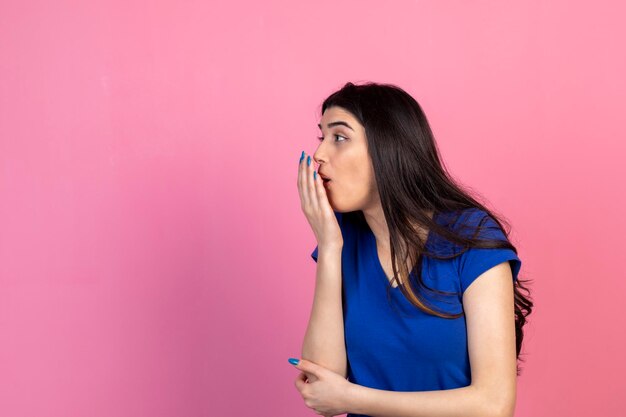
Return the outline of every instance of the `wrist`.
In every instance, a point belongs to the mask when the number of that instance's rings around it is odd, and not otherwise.
[[[348,413],[357,414],[362,414],[362,403],[361,399],[363,395],[363,391],[364,387],[360,385],[350,382],[347,389],[346,398],[346,407]]]
[[[336,242],[338,243],[323,244],[319,244],[318,247],[318,254],[327,253],[333,254],[338,252],[341,253],[343,248],[343,242]]]

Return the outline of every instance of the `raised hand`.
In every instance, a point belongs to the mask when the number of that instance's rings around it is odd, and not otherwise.
[[[315,170],[312,158],[303,151],[300,159],[298,171],[298,189],[300,196],[302,209],[312,229],[318,243],[318,247],[337,246],[343,246],[343,237],[337,219],[329,202],[323,182]]]

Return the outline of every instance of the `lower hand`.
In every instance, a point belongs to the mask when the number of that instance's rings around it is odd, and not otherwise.
[[[298,376],[295,382],[296,387],[302,396],[306,406],[312,409],[318,414],[327,417],[332,417],[337,415],[349,413],[348,407],[350,391],[353,384],[341,375],[313,362],[301,359],[298,365],[293,365],[298,369],[302,371]]]

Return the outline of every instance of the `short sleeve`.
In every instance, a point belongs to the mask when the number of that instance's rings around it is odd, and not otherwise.
[[[521,268],[521,260],[513,250],[508,248],[471,248],[460,255],[459,270],[461,289],[463,294],[473,281],[482,274],[493,267],[503,262],[508,261],[512,269],[513,281],[517,280],[519,272]],[[488,239],[507,240],[506,236],[502,230],[491,216],[487,216],[484,211],[480,211],[483,215],[481,216],[483,229],[478,237],[481,239]],[[486,216],[488,218],[482,220]]]
[[[339,225],[342,230],[342,233],[344,233],[344,230],[342,222],[342,213],[340,212],[334,212],[335,215],[337,219]],[[317,262],[318,256],[318,247],[317,245],[311,254],[311,256],[315,262]]]
[[[317,262],[318,256],[318,246],[316,246],[314,250],[311,255],[311,256],[315,262]]]

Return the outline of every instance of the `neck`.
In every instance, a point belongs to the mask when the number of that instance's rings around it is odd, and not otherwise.
[[[369,227],[376,238],[377,246],[386,252],[390,252],[390,242],[389,229],[382,209],[382,205],[378,204],[371,208],[362,210],[366,221]],[[420,236],[425,241],[427,237],[428,230],[414,223],[413,227]],[[427,216],[431,219],[433,218],[434,212],[431,210],[426,212]]]

